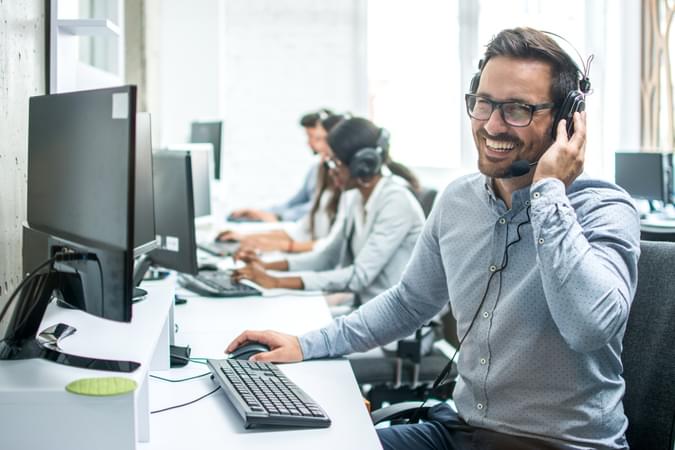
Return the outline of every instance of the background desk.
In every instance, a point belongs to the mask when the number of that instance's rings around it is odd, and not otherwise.
[[[140,449],[182,450],[203,448],[254,449],[373,449],[381,448],[348,361],[343,359],[335,359],[280,365],[281,370],[319,403],[332,419],[332,427],[325,429],[269,430],[245,430],[241,419],[222,391],[189,406],[151,415],[151,441],[138,445]],[[175,319],[178,331],[174,339],[178,345],[191,345],[193,356],[223,358],[226,345],[244,329],[272,329],[297,335],[328,323],[331,319],[328,309],[322,297],[285,296],[281,297],[251,297],[240,299],[212,299],[189,297],[189,303],[175,307]],[[192,400],[212,390],[216,385],[208,376],[200,379],[179,383],[170,383],[155,379],[150,380],[150,408],[155,410]],[[175,379],[208,372],[205,365],[191,363],[185,368],[155,373],[162,376]]]

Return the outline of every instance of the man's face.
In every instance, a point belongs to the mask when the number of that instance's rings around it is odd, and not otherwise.
[[[495,108],[488,120],[483,121],[471,119],[473,137],[478,151],[478,164],[480,172],[491,177],[500,178],[510,175],[509,166],[517,160],[537,161],[552,142],[550,135],[553,118],[552,109],[544,109],[534,112],[531,123],[524,127],[515,127],[505,122],[499,109]],[[513,101],[532,105],[551,102],[550,92],[551,82],[551,68],[549,64],[535,60],[516,59],[510,57],[498,56],[489,59],[482,72],[479,86],[476,94],[498,102]]]
[[[314,153],[325,157],[329,150],[327,143],[327,133],[325,129],[319,124],[315,125],[317,126],[311,127],[306,127],[305,129],[308,139],[307,143]]]

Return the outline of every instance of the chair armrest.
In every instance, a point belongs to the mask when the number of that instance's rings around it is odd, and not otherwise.
[[[398,403],[385,407],[379,409],[371,413],[371,419],[374,425],[384,421],[395,420],[410,417],[418,407],[422,405],[422,402],[416,401],[411,401],[409,402],[404,402]],[[423,419],[427,414],[430,407],[423,407],[420,416]]]

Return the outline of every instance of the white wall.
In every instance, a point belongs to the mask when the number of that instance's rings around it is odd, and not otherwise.
[[[45,85],[45,53],[44,2],[39,0],[20,0],[0,1],[0,309],[8,298],[8,292],[13,290],[21,280],[22,223],[26,217],[26,184],[28,101],[30,96],[44,93]]]
[[[323,106],[365,115],[367,111],[366,47],[366,2],[362,0],[342,0],[330,3],[313,0],[201,0],[197,2],[174,0],[150,0],[147,7],[148,85],[150,111],[162,145],[184,141],[189,131],[189,122],[194,119],[223,118],[225,125],[223,155],[223,195],[229,208],[241,206],[266,205],[286,199],[299,186],[311,160],[303,130],[297,123],[302,114]]]

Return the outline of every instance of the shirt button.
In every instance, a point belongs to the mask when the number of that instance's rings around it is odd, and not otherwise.
[[[491,272],[495,272],[497,269],[498,268],[494,265],[492,265],[489,267],[489,271]]]
[[[480,360],[480,364],[483,365],[484,365],[488,362],[487,361],[485,358],[481,358]]]
[[[530,201],[528,200],[526,200],[525,203],[526,206],[529,206],[530,205]]]
[[[541,194],[538,192],[534,192],[532,195],[533,198],[536,199],[540,198]]]
[[[485,406],[481,403],[478,403],[476,406],[478,410],[482,410],[484,407]]]
[[[483,311],[483,317],[487,319],[488,317],[489,319],[489,312],[485,311],[484,313]]]
[[[539,238],[538,241],[539,244],[542,245],[544,244],[544,240],[543,238]]]
[[[506,223],[506,219],[504,218],[500,218],[499,221],[499,223],[503,225],[504,224]]]

